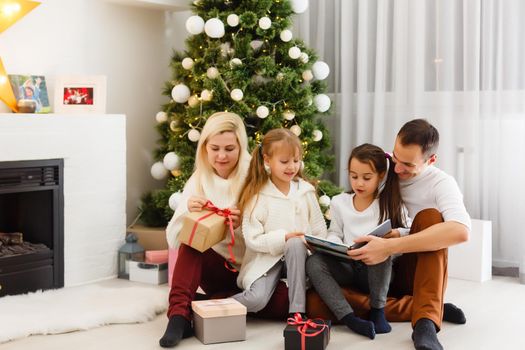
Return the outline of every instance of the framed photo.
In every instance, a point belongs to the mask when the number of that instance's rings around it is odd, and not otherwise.
[[[106,76],[57,76],[55,84],[55,102],[54,107],[55,113],[97,113],[104,114],[106,110]]]
[[[8,75],[9,80],[15,96],[18,106],[23,104],[32,106],[30,113],[49,113],[51,110],[45,77],[40,75]]]

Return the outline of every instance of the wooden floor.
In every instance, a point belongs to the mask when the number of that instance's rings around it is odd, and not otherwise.
[[[438,337],[446,350],[485,349],[495,350],[512,349],[525,349],[525,334],[523,318],[525,314],[525,285],[518,284],[518,279],[499,276],[488,282],[478,283],[450,279],[448,287],[446,300],[460,306],[467,314],[467,323],[463,325],[444,324]],[[144,324],[107,326],[87,331],[82,331],[59,335],[33,336],[0,345],[0,350],[25,349],[53,350],[62,349],[88,350],[117,349],[138,350],[159,349],[158,339],[163,333],[166,323],[166,315],[161,315],[152,321]],[[206,349],[210,350],[221,349],[227,350],[254,349],[259,350],[284,349],[283,334],[284,322],[259,320],[249,318],[247,322],[247,340],[242,342],[218,344],[205,346],[195,338],[184,339],[176,349]],[[391,333],[377,336],[374,341],[352,333],[343,326],[333,326],[328,349],[413,349],[411,338],[411,328],[409,323],[392,323],[393,329]],[[124,283],[115,281],[102,283]]]

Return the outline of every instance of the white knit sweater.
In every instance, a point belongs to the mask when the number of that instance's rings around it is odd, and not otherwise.
[[[192,175],[185,185],[180,202],[175,212],[166,229],[167,240],[170,247],[175,248],[180,244],[177,238],[182,226],[184,214],[188,212],[187,202],[190,197],[196,195],[202,195],[213,203],[217,207],[222,209],[231,207],[237,203],[237,199],[231,190],[231,180],[222,178],[213,174],[211,181],[203,182],[202,186],[205,194],[201,194],[196,187],[196,178]],[[245,250],[244,240],[241,233],[241,226],[235,230],[235,243],[233,247],[233,253],[237,264],[234,268],[239,269],[242,262]],[[227,246],[231,241],[229,232],[225,239],[211,248],[227,260],[230,256]]]
[[[243,216],[242,230],[246,244],[246,252],[237,282],[240,288],[248,289],[256,279],[262,276],[284,256],[285,235],[290,232],[300,232],[325,238],[327,234],[326,224],[319,206],[314,187],[302,179],[297,182],[290,184],[297,186],[297,191],[291,191],[287,196],[279,191],[271,181],[267,182],[258,196],[254,197],[245,210]]]

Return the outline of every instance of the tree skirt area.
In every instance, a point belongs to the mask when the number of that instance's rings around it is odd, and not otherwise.
[[[157,315],[167,310],[167,289],[157,287],[132,285],[123,287],[103,286],[94,284],[68,288],[11,296],[0,297],[0,343],[37,334],[56,334],[89,329],[111,324],[134,323],[141,323],[151,320]]]

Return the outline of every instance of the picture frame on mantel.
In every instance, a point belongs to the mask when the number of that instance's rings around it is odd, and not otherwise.
[[[106,86],[106,76],[100,75],[94,76],[57,76],[55,82],[54,113],[65,114],[71,113],[76,114],[104,114],[106,110],[106,97],[107,93]]]

